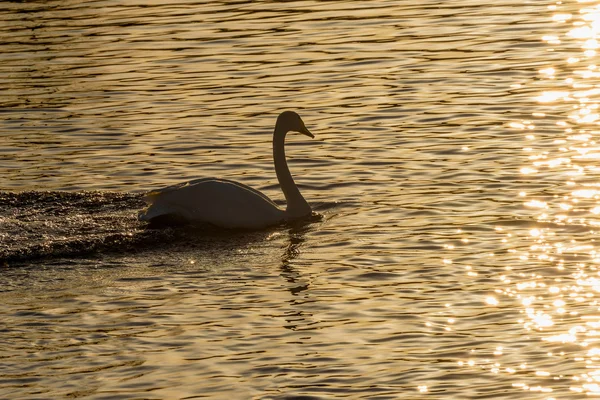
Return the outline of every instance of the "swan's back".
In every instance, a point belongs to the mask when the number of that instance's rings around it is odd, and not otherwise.
[[[227,180],[212,178],[204,178],[167,187],[163,189],[148,193],[144,199],[150,206],[139,214],[139,219],[151,222],[169,215],[177,220],[181,220],[193,223],[197,222],[208,223],[225,228],[256,229],[276,224],[285,220],[285,212],[281,210],[265,195],[245,185]]]

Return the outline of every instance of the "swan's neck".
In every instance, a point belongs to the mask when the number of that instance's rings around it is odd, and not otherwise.
[[[291,217],[300,217],[310,215],[311,209],[309,205],[303,197],[295,183],[287,165],[284,146],[285,142],[286,132],[276,127],[273,138],[273,154],[276,173],[278,180],[287,202],[287,206],[286,213]]]

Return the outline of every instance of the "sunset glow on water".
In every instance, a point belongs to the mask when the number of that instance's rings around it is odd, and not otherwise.
[[[85,2],[9,3],[0,6],[0,79],[5,90],[0,98],[0,171],[0,320],[1,398],[251,398],[255,399],[330,398],[408,399],[423,398],[582,399],[600,395],[600,61],[600,3],[596,1],[528,2],[505,0],[491,4],[464,0],[449,3],[393,1],[204,2],[196,3]],[[273,164],[271,142],[276,116],[284,110],[297,110],[315,138],[289,133],[286,157],[297,185],[317,215],[307,221],[249,233],[175,229],[151,230],[136,219],[146,191],[198,178],[215,176],[252,186],[284,206]]]

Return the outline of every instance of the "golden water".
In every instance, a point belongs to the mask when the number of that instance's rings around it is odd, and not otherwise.
[[[323,217],[307,225],[275,228],[263,233],[189,237],[182,241],[97,252],[80,257],[57,257],[7,265],[0,272],[0,398],[295,398],[485,398],[572,399],[600,395],[600,252],[597,248],[600,203],[598,126],[600,6],[599,1],[434,1],[161,2],[49,1],[0,3],[0,167],[2,191],[110,191],[132,194],[198,177],[215,176],[242,181],[281,201],[271,157],[270,138],[277,113],[287,109],[297,110],[317,139],[288,135],[289,165],[305,197]],[[6,199],[0,206],[0,249],[90,238],[103,241],[109,233],[143,238],[144,227],[135,222],[137,202],[107,210],[112,202],[83,192],[74,208],[55,195],[36,194],[41,200],[19,205]]]

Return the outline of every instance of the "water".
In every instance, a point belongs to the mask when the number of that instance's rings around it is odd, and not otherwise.
[[[600,394],[599,337],[600,258],[596,241],[600,209],[598,125],[598,47],[600,4],[596,1],[501,1],[488,4],[463,0],[448,3],[395,1],[200,2],[49,1],[0,3],[0,133],[0,190],[0,398],[254,398],[259,399],[328,398],[414,399],[420,398],[576,399]],[[210,231],[188,228],[149,230],[136,219],[143,191],[200,177],[214,176],[241,181],[282,201],[272,165],[270,139],[277,114],[286,109],[297,110],[317,139],[288,135],[287,150],[290,167],[302,191],[320,217],[301,224],[286,225],[252,233]]]

